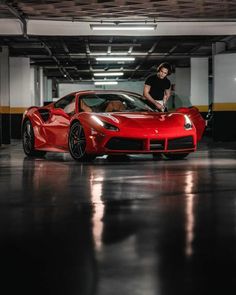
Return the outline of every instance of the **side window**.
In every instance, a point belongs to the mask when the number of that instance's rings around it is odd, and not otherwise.
[[[75,97],[74,95],[71,95],[64,97],[55,103],[54,106],[56,108],[60,108],[64,110],[65,112],[69,114],[69,113],[73,113],[75,110]]]
[[[71,101],[73,102],[71,102],[67,105],[66,106],[64,109],[65,113],[70,114],[74,114],[75,112],[75,98]]]
[[[94,94],[87,94],[89,95],[84,95],[80,96],[80,111],[89,112],[102,112],[104,111],[107,104],[107,102],[106,97],[100,97],[100,95]]]

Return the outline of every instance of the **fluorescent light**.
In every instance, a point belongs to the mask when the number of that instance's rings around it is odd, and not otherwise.
[[[94,30],[119,30],[117,31],[124,30],[128,30],[142,31],[147,30],[149,31],[154,30],[156,29],[156,25],[122,25],[123,24],[119,25],[119,24],[117,25],[90,25],[91,29]]]
[[[133,57],[97,57],[96,60],[99,61],[133,61],[136,59]]]
[[[89,55],[92,56],[107,56],[108,54],[108,52],[90,52]],[[112,56],[123,56],[123,55],[127,56],[127,51],[123,52],[112,52]]]
[[[119,83],[116,81],[97,81],[93,83],[95,84],[93,85],[115,85]]]
[[[121,76],[125,74],[121,72],[103,72],[101,73],[95,73],[92,75],[97,76]]]

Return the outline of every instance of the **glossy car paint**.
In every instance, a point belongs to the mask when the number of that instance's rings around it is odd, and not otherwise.
[[[75,121],[79,121],[84,129],[86,137],[86,153],[99,155],[104,154],[127,153],[175,152],[174,150],[167,150],[167,141],[170,139],[179,138],[187,136],[193,136],[194,148],[178,150],[176,152],[191,152],[195,151],[197,147],[197,142],[201,139],[205,126],[205,122],[196,108],[183,108],[179,109],[174,112],[165,113],[151,112],[126,112],[102,113],[80,112],[78,108],[79,104],[79,99],[82,94],[93,93],[92,91],[83,92],[73,93],[76,95],[75,104],[76,108],[75,113],[71,116],[67,114],[61,109],[54,109],[54,103],[44,107],[32,107],[27,110],[24,115],[23,120],[29,119],[33,127],[35,140],[35,149],[40,150],[58,152],[68,152],[68,140],[69,128]],[[106,143],[113,137],[127,138],[132,139],[142,139],[144,145],[141,150],[110,150],[106,147]],[[150,150],[150,141],[156,139],[165,141],[164,149],[156,151]],[[109,130],[98,124],[99,120],[106,122],[118,127],[118,131]],[[184,115],[188,115],[193,123],[193,128],[189,130],[185,130],[184,125],[185,120]],[[43,120],[39,112],[43,110],[48,113],[48,120]]]
[[[195,151],[197,142],[196,131],[195,127],[191,130],[186,131],[183,127],[184,123],[184,118],[182,114],[171,114],[151,113],[145,112],[147,113],[131,113],[95,114],[86,113],[73,117],[74,120],[78,119],[85,128],[86,134],[89,139],[87,143],[87,152],[90,153],[106,154],[110,153],[108,149],[105,148],[106,143],[113,137],[117,137],[135,139],[144,139],[144,142],[146,149],[138,151],[132,151],[132,153],[154,153],[149,148],[149,141],[152,139],[166,140],[178,137],[193,136],[194,139]],[[110,131],[97,124],[95,120],[91,116],[95,116],[100,119],[118,127],[120,131]],[[122,150],[122,153],[126,153],[131,152],[128,150]],[[112,153],[118,153],[120,150],[112,150]],[[167,151],[166,147],[164,150],[160,150],[160,152]]]

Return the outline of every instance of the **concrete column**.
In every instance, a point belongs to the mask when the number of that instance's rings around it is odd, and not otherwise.
[[[208,57],[204,57],[200,58],[191,58],[191,74],[190,99],[191,103],[193,106],[197,106],[201,112],[206,112],[208,111],[209,99],[209,79],[208,75],[209,71],[208,67]]]
[[[14,108],[21,108],[25,109],[31,105],[30,84],[31,86],[30,79],[30,59],[28,58],[16,57],[11,57],[10,60],[10,97],[11,107]]]
[[[175,71],[176,78],[175,89],[175,95],[174,100],[175,108],[182,107],[182,106],[187,107],[188,107],[191,105],[190,98],[190,68],[176,68]]]
[[[48,101],[47,95],[48,93],[48,87],[47,78],[44,74],[43,79],[43,104]]]
[[[227,54],[219,54],[215,55],[214,60],[214,102],[215,106],[219,108],[225,104],[228,103],[236,104],[236,94],[235,96],[236,90],[236,54],[234,53],[229,53]]]
[[[217,141],[225,141],[236,140],[236,131],[235,127],[236,117],[236,53],[228,53],[226,54],[216,54],[214,57],[214,70],[213,75],[214,79],[213,106],[213,128],[212,126],[213,139]]]
[[[31,103],[32,107],[34,105],[39,105],[39,100],[37,104],[37,71],[35,67],[33,66],[31,67],[30,68],[30,91]]]
[[[0,48],[0,143],[6,144],[10,144],[11,135],[10,122],[11,124],[10,109],[10,95],[9,74],[9,52],[8,47],[4,46]]]
[[[30,88],[31,84],[30,75],[30,58],[14,57],[10,57],[10,96],[11,118],[11,137],[17,139],[21,137],[21,123],[22,115],[26,108],[32,105]]]
[[[44,96],[43,94],[44,98],[44,103],[51,102],[52,102],[52,79],[48,79],[45,75],[44,77]]]
[[[43,106],[44,102],[44,82],[43,69],[41,66],[39,69],[39,94],[40,102],[40,106]]]
[[[47,83],[48,87],[47,88],[48,92],[47,90],[47,96],[48,100],[52,101],[53,97],[52,92],[53,83],[52,79],[47,79]]]
[[[53,99],[52,94],[52,79],[46,79],[47,87],[46,86],[47,90],[46,94],[45,96],[47,100],[48,101],[52,101],[52,97]]]

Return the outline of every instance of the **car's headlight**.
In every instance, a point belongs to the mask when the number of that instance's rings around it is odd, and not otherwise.
[[[113,125],[106,122],[103,122],[104,125],[103,126],[104,128],[112,131],[119,131],[119,128],[118,127]]]
[[[91,116],[94,121],[104,128],[108,130],[115,131],[119,131],[119,128],[116,126],[109,123],[103,121],[99,118],[98,117],[93,115],[94,116]]]
[[[193,126],[192,122],[189,117],[185,114],[184,116],[185,120],[184,127],[186,130],[191,130]]]

